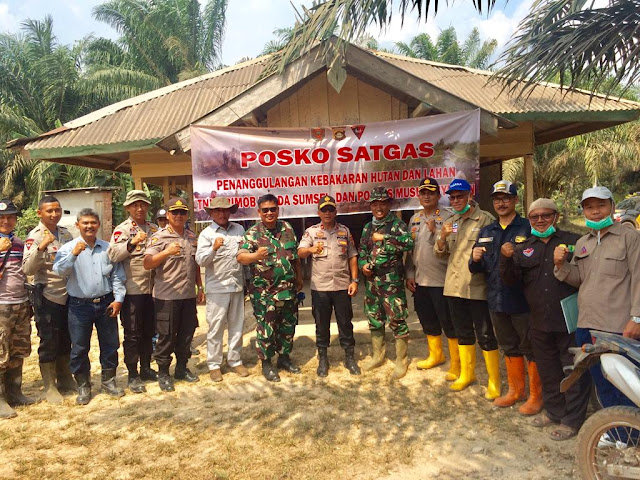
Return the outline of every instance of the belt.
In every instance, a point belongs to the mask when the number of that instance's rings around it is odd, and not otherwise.
[[[74,297],[70,296],[70,300],[71,299],[75,300],[81,303],[89,303],[96,304],[100,303],[104,300],[108,299],[113,298],[113,293],[111,292],[109,293],[104,295],[100,297],[94,298],[86,298]]]

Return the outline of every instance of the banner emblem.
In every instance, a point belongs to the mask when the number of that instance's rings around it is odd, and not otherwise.
[[[361,137],[363,134],[366,127],[364,126],[366,125],[355,125],[351,127],[351,129],[358,139],[361,139]]]
[[[346,128],[344,127],[332,127],[333,139],[339,141],[340,141],[346,138]]]
[[[311,137],[316,140],[319,141],[323,140],[325,137],[325,129],[321,127],[317,128],[312,128],[311,131]]]

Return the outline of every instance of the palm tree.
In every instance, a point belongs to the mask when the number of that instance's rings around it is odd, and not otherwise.
[[[416,36],[407,44],[399,41],[395,45],[399,53],[406,56],[455,65],[461,65],[481,69],[487,68],[490,58],[497,46],[497,40],[493,39],[481,42],[479,30],[475,27],[461,46],[458,40],[454,26],[441,31],[434,45],[428,34],[423,33]]]
[[[90,46],[90,66],[95,71],[109,71],[131,75],[138,72],[154,77],[162,86],[200,75],[213,70],[220,64],[222,43],[225,29],[225,17],[228,0],[208,0],[201,9],[199,0],[110,0],[95,7],[93,13],[95,19],[107,23],[119,33],[120,37],[116,42],[102,38],[96,39]]]

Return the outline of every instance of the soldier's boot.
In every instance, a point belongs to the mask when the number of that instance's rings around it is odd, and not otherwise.
[[[476,358],[476,349],[475,345],[459,345],[458,347],[460,362],[460,374],[457,380],[452,383],[450,387],[451,390],[458,391],[465,389],[471,384],[476,382],[475,372]]]
[[[17,412],[12,408],[10,406],[7,402],[5,397],[4,388],[5,390],[4,384],[4,380],[5,372],[0,370],[0,419],[6,419],[13,418],[17,416]]]
[[[505,356],[505,363],[507,372],[508,384],[508,392],[504,395],[494,400],[494,405],[498,407],[509,407],[513,405],[524,398],[525,394],[525,382],[524,361],[523,357],[515,357]]]
[[[327,353],[327,348],[320,347],[318,350],[318,358],[317,377],[328,377],[329,363]]]
[[[157,372],[151,368],[150,363],[151,359],[150,356],[141,356],[140,361],[140,378],[144,381],[156,381],[158,377]]]
[[[72,393],[77,391],[77,385],[70,371],[70,354],[58,356],[56,359],[56,368],[57,388],[60,393]]]
[[[74,375],[77,386],[77,393],[76,404],[81,405],[86,405],[90,402],[91,398],[91,388],[90,375],[87,373],[79,373]]]
[[[146,392],[146,388],[137,370],[137,365],[133,364],[127,365],[128,373],[128,380],[127,385],[129,389],[132,393],[142,393]]]
[[[355,359],[354,352],[354,347],[349,347],[345,349],[345,355],[344,364],[345,368],[349,371],[351,375],[361,375],[361,370],[357,363]]]
[[[277,369],[275,369],[271,362],[271,359],[262,359],[262,371],[263,375],[268,381],[275,382],[280,382],[280,378],[277,372]]]
[[[485,399],[493,400],[500,397],[501,389],[501,381],[500,366],[499,362],[500,358],[498,349],[487,351],[483,350],[483,355],[488,376],[488,381],[487,390],[485,394]]]
[[[163,367],[164,366],[159,366],[158,378],[158,382],[160,390],[164,392],[170,392],[175,391],[174,383],[169,373],[169,366]]]
[[[446,381],[454,381],[458,379],[460,375],[461,364],[460,363],[459,347],[457,338],[448,338],[448,342],[450,361],[450,367],[445,376]]]
[[[182,362],[176,364],[174,375],[176,380],[183,380],[192,383],[199,382],[199,377],[190,371],[185,361],[183,364]]]
[[[113,397],[121,397],[125,395],[124,390],[116,386],[116,369],[115,368],[111,369],[102,369],[101,376],[101,391]]]
[[[21,359],[19,365],[11,369],[7,369],[5,375],[5,393],[7,402],[13,406],[23,406],[35,404],[35,400],[24,395],[22,391],[22,378],[23,360]]]
[[[58,405],[63,403],[63,397],[58,390],[56,386],[56,362],[39,363],[39,365],[44,387],[44,398],[49,403]]]
[[[426,336],[429,350],[428,358],[424,360],[417,362],[416,367],[421,370],[426,369],[430,369],[442,364],[445,362],[445,357],[442,348],[442,339],[440,335],[436,336],[428,335]]]
[[[408,368],[409,364],[408,351],[408,336],[403,338],[395,338],[396,352],[396,357],[395,368],[391,378],[398,379],[402,378],[406,375]]]
[[[372,349],[373,350],[371,359],[363,364],[363,370],[369,371],[379,367],[384,363],[386,358],[385,343],[385,332],[383,327],[382,329],[372,330],[370,331],[371,335]]]
[[[538,371],[537,364],[532,361],[528,361],[529,387],[529,398],[519,409],[520,414],[525,415],[534,415],[540,412],[543,406],[542,389],[541,380]]]
[[[293,363],[290,358],[289,354],[279,354],[277,362],[277,368],[283,370],[287,371],[290,373],[297,374],[301,372],[301,368]],[[327,369],[328,371],[328,364]]]

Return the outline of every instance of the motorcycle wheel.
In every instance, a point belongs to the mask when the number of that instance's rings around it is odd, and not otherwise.
[[[579,432],[577,439],[577,451],[576,455],[578,472],[583,480],[598,480],[628,478],[638,478],[634,476],[625,478],[624,469],[629,467],[640,468],[640,410],[634,407],[616,406],[600,410],[591,416],[583,425]],[[611,469],[618,466],[622,469],[615,474]],[[608,434],[608,442],[602,441],[604,434]]]

